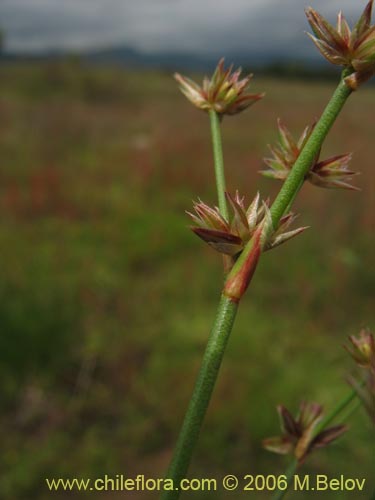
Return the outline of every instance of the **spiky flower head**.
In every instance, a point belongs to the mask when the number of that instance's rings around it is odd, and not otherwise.
[[[302,402],[297,416],[295,419],[284,406],[280,405],[277,408],[280,419],[283,435],[263,440],[263,447],[268,450],[280,454],[293,454],[300,464],[303,462],[308,454],[315,450],[326,446],[338,438],[347,430],[347,426],[343,425],[339,425],[318,431],[318,426],[322,420],[323,412],[322,406],[313,402]]]
[[[200,201],[194,204],[194,208],[195,214],[187,212],[196,225],[191,228],[195,234],[196,234],[218,252],[235,257],[240,254],[246,244],[251,238],[257,230],[261,229],[263,234],[262,249],[268,250],[277,246],[300,233],[307,228],[303,227],[297,229],[285,232],[294,220],[296,216],[290,213],[281,218],[278,228],[270,233],[269,229],[272,223],[268,203],[264,202],[260,203],[259,192],[246,210],[244,203],[244,198],[239,196],[238,190],[234,197],[228,193],[224,193],[233,213],[231,220],[227,221],[220,213],[218,207],[212,208]]]
[[[263,160],[268,168],[260,172],[265,176],[276,179],[285,180],[309,138],[316,124],[306,127],[298,140],[294,138],[283,122],[279,118],[278,123],[279,143],[275,146],[269,146],[272,156]],[[309,182],[318,186],[328,188],[340,188],[354,190],[358,190],[358,188],[350,184],[352,177],[358,173],[349,170],[348,166],[352,156],[351,154],[346,154],[334,156],[326,160],[320,161],[320,151],[315,158],[306,177]]]
[[[368,329],[362,329],[357,337],[355,336],[350,336],[349,339],[351,344],[344,346],[357,365],[364,370],[363,376],[357,378],[350,376],[348,379],[349,384],[353,387],[362,403],[371,420],[375,425],[375,341],[374,334]]]
[[[359,366],[371,370],[375,375],[375,339],[373,334],[367,329],[362,329],[357,337],[355,336],[348,336],[351,343],[349,346],[344,346],[350,355]]]
[[[340,11],[338,15],[337,24],[336,28],[329,23],[324,17],[310,7],[306,9],[306,16],[314,34],[308,34],[324,57],[333,64],[342,66],[348,68],[351,73],[345,80],[348,86],[353,90],[357,89],[360,84],[366,81],[375,74],[375,26],[371,24],[371,20],[373,0],[370,0],[366,6],[359,20],[351,30],[345,18]]]
[[[178,83],[183,94],[198,108],[205,111],[214,110],[220,115],[232,115],[240,112],[247,108],[263,97],[265,93],[251,94],[246,92],[250,81],[253,75],[249,75],[240,79],[242,69],[240,68],[233,72],[233,64],[227,69],[224,68],[224,59],[222,58],[219,62],[211,78],[205,77],[202,86],[200,86],[192,80],[177,73],[174,76]]]

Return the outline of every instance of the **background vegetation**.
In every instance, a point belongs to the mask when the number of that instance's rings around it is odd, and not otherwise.
[[[118,474],[162,477],[180,425],[212,321],[221,282],[221,258],[192,235],[185,212],[197,196],[210,203],[215,202],[208,119],[185,101],[169,74],[86,67],[74,61],[38,64],[17,63],[0,66],[0,247],[2,266],[0,285],[0,379],[1,409],[0,497],[9,500],[50,499],[44,477],[99,477]],[[374,254],[374,89],[369,87],[352,97],[325,146],[326,155],[354,151],[353,167],[363,173],[358,180],[362,193],[330,191],[306,185],[296,203],[301,225],[311,225],[310,231],[263,258],[239,315],[191,471],[191,477],[220,477],[225,474],[283,473],[287,461],[261,449],[261,439],[279,433],[275,404],[282,403],[295,412],[301,399],[318,400],[330,410],[347,391],[344,378],[352,364],[342,347],[348,335],[357,333],[362,325],[373,326]],[[268,144],[276,141],[276,120],[279,116],[297,134],[320,113],[333,89],[332,83],[277,80],[256,77],[253,89],[268,92],[264,100],[248,112],[223,122],[224,150],[231,191],[238,188],[251,199],[258,188],[264,197],[275,194],[278,185],[257,175]],[[304,468],[305,473],[367,478],[367,491],[354,497],[367,499],[375,486],[373,478],[374,454],[369,419],[360,410],[351,420],[351,432],[329,449],[315,453]],[[228,498],[229,494],[215,492],[198,498]],[[154,494],[134,493],[131,498],[156,498]],[[337,498],[353,498],[353,494],[338,493]],[[294,498],[309,498],[314,495],[297,493]],[[230,498],[245,498],[245,494],[231,493]],[[122,492],[107,497],[123,498]],[[260,492],[255,498],[270,498]]]

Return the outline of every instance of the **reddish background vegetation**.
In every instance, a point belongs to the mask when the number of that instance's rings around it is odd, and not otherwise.
[[[169,74],[86,68],[73,61],[46,65],[17,65],[0,67],[0,207],[0,244],[3,267],[0,288],[0,358],[2,447],[0,497],[10,499],[51,498],[41,478],[145,473],[152,477],[162,476],[177,434],[213,316],[221,281],[220,258],[189,232],[185,211],[197,197],[215,204],[208,118],[183,99]],[[328,191],[306,184],[296,202],[301,224],[312,226],[302,236],[264,257],[240,312],[192,468],[192,475],[208,477],[228,473],[282,473],[286,462],[261,450],[261,438],[279,433],[275,405],[280,402],[295,410],[302,398],[320,400],[329,410],[347,390],[343,376],[352,367],[342,347],[347,337],[373,321],[374,153],[373,131],[375,92],[370,86],[353,95],[327,141],[322,156],[354,151],[352,167],[362,173],[356,180],[361,192]],[[258,175],[268,145],[277,139],[276,119],[280,116],[296,135],[319,114],[332,91],[332,83],[282,82],[254,77],[254,90],[267,92],[266,98],[244,114],[223,120],[224,151],[230,190],[239,189],[250,200],[259,189],[263,197],[274,196],[279,185]],[[317,454],[306,466],[306,471],[371,478],[370,424],[361,412],[352,419],[351,432],[333,447]],[[226,498],[219,492],[201,498]],[[155,498],[141,493],[134,498]]]

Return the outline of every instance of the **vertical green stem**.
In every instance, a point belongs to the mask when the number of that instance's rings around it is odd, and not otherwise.
[[[296,471],[298,466],[298,462],[297,459],[293,459],[293,460],[290,464],[285,473],[287,485],[287,488],[286,488],[282,490],[277,490],[272,497],[272,500],[281,500],[286,494],[288,490],[291,480],[294,475]]]
[[[216,184],[217,188],[218,202],[220,213],[228,221],[228,210],[225,196],[226,186],[224,167],[222,146],[219,115],[212,109],[209,111],[213,149]]]
[[[349,407],[344,413],[343,416],[341,413],[340,418],[340,422],[343,423],[347,421],[359,408],[363,407],[363,402],[358,398],[354,403],[354,404]]]
[[[204,418],[214,387],[228,339],[232,329],[238,306],[237,302],[226,296],[222,295],[217,314],[208,342],[196,384],[188,408],[169,469],[166,477],[172,479],[174,484],[178,489],[180,482],[186,475],[194,448],[197,441]],[[272,222],[275,227],[298,192],[308,171],[326,136],[351,92],[342,79],[310,137],[271,208]],[[210,117],[213,145],[216,180],[219,202],[219,209],[223,216],[228,220],[228,213],[225,195],[226,186],[225,181],[219,117],[215,111],[210,111]],[[228,276],[227,281],[243,275],[244,285],[241,289],[243,294],[249,281],[248,273],[243,272],[243,267],[248,266],[249,255],[253,250],[254,242],[250,240]],[[176,489],[172,491],[164,491],[161,500],[177,500],[180,495],[180,490]]]
[[[320,423],[315,430],[315,434],[318,434],[335,420],[338,415],[349,406],[352,401],[357,397],[357,393],[354,389],[346,395],[336,406]]]
[[[180,482],[186,475],[194,448],[196,444],[217,377],[223,356],[233,325],[237,310],[238,305],[226,297],[222,296],[217,313],[216,318],[209,337],[202,363],[194,389],[182,426],[171,463],[167,473],[166,478],[173,480],[174,485],[178,488]],[[177,490],[163,492],[161,496],[161,500],[175,500],[179,498],[181,491]]]
[[[329,414],[322,420],[320,424],[317,428],[316,431],[318,433],[332,423],[337,416],[357,397],[357,393],[354,389],[344,397],[337,405],[330,414]]]

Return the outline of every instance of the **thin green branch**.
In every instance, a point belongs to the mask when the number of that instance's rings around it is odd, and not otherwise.
[[[221,215],[228,221],[228,209],[225,196],[226,186],[222,146],[220,124],[219,116],[215,110],[211,109],[209,112],[210,120],[213,151],[215,174],[218,200],[218,204]]]
[[[173,480],[174,485],[178,488],[179,483],[186,475],[194,448],[197,441],[204,418],[214,387],[224,353],[232,328],[237,311],[238,305],[223,295],[219,304],[215,321],[210,334],[201,367],[183,423],[170,466],[168,471],[166,477]],[[165,491],[161,496],[161,500],[175,500],[179,498],[180,494],[179,490]]]
[[[298,467],[298,461],[297,459],[293,459],[291,463],[289,465],[285,473],[286,480],[287,486],[285,489],[275,491],[274,495],[272,496],[272,500],[281,500],[287,494],[290,483]]]
[[[329,426],[336,418],[339,414],[347,408],[357,396],[357,393],[354,389],[348,393],[334,408],[326,417],[322,419],[322,420],[316,428],[315,434],[319,434],[322,430]]]
[[[354,400],[354,402],[344,413],[340,418],[340,423],[343,423],[347,421],[359,408],[363,407],[363,403],[359,398],[356,400]]]

